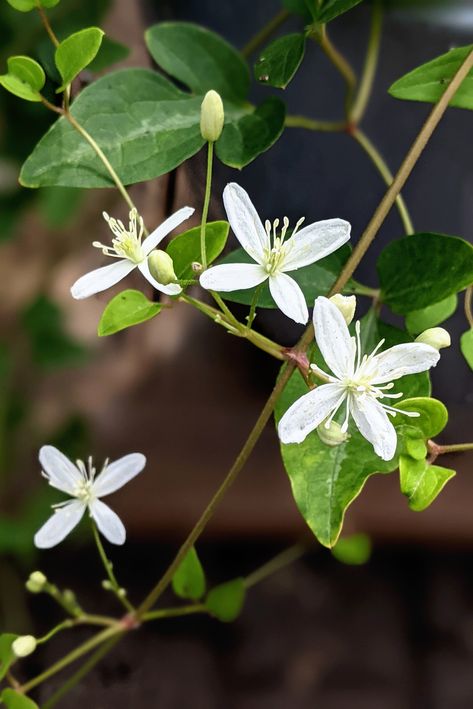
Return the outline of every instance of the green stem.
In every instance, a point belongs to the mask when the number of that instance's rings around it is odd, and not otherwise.
[[[355,128],[351,133],[352,137],[356,140],[370,158],[374,165],[377,169],[388,187],[393,183],[393,176],[389,168],[378,150],[364,132],[360,128]],[[400,193],[395,200],[404,229],[407,235],[414,233],[414,227],[404,200]]]
[[[263,283],[258,286],[255,289],[250,306],[250,310],[247,319],[247,325],[245,329],[246,337],[248,334],[251,330],[256,314],[256,309],[259,297],[264,283]]]
[[[133,613],[135,609],[129,601],[118,583],[118,582],[113,571],[113,566],[107,557],[103,546],[100,537],[96,524],[92,520],[92,528],[95,542],[99,552],[100,557],[108,577],[114,594],[118,600],[125,608],[129,612]]]
[[[287,115],[285,119],[285,127],[300,128],[321,132],[344,132],[347,126],[346,121],[340,121],[336,122],[330,121],[324,121],[314,120],[308,117],[299,115]]]
[[[289,13],[287,10],[283,9],[270,20],[261,30],[257,32],[241,50],[243,57],[248,58],[257,48],[268,40],[271,36],[289,17]]]
[[[218,305],[230,324],[234,326],[236,330],[240,331],[243,326],[237,319],[233,314],[223,299],[218,292],[214,291],[209,291],[215,301]]]
[[[210,141],[208,142],[207,165],[205,193],[203,208],[200,234],[201,250],[201,261],[204,271],[207,267],[206,242],[205,243],[206,228],[211,192],[212,177],[213,159],[214,143]]]
[[[363,117],[369,102],[373,86],[379,55],[381,41],[382,25],[382,7],[379,0],[374,0],[372,8],[372,15],[370,33],[364,66],[357,93],[350,114],[350,119],[355,125],[359,123]]]
[[[200,613],[207,613],[208,611],[205,605],[201,604],[193,604],[191,605],[174,608],[156,610],[145,613],[142,617],[142,621],[151,621],[184,616]]]
[[[450,444],[442,445],[438,445],[438,452],[440,455],[450,453],[464,452],[473,450],[473,441],[472,443]]]
[[[473,307],[472,303],[473,299],[473,286],[470,286],[465,290],[464,305],[465,316],[468,322],[470,327],[473,328]]]
[[[296,544],[285,550],[247,576],[245,580],[245,587],[248,589],[289,565],[304,555],[308,551],[309,547],[303,544]]]
[[[289,362],[283,370],[245,443],[224,480],[197,522],[180,548],[177,554],[161,578],[139,607],[136,615],[138,619],[143,617],[155,604],[170,583],[175,572],[183,559],[202,533],[228,490],[235,480],[251,454],[259,438],[271,416],[275,405],[280,395],[288,381],[295,367],[294,362]]]
[[[347,60],[333,44],[329,38],[325,26],[319,31],[311,32],[310,35],[320,46],[327,57],[341,75],[346,85],[345,114],[348,120],[350,115],[353,98],[357,83],[357,79],[353,69]]]
[[[40,0],[36,0],[36,9],[37,9],[43,25],[53,45],[57,48],[59,45],[59,41],[52,28],[46,13],[44,9],[41,4]]]

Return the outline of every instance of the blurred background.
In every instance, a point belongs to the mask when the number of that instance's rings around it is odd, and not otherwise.
[[[0,97],[0,629],[39,634],[56,622],[57,610],[45,599],[24,597],[23,583],[30,570],[39,567],[60,585],[77,588],[86,607],[106,611],[113,602],[99,589],[102,573],[86,527],[56,550],[39,555],[31,539],[59,497],[41,479],[36,455],[41,444],[52,443],[72,457],[114,458],[136,449],[148,455],[147,471],[110,501],[127,526],[129,543],[111,554],[132,598],[138,599],[168,562],[221,481],[252,426],[277,374],[277,364],[244,342],[231,337],[183,304],[147,323],[106,338],[97,338],[96,327],[111,292],[77,303],[68,292],[75,278],[102,263],[90,241],[109,239],[101,210],[125,219],[127,210],[114,191],[52,188],[30,191],[17,187],[18,169],[52,119],[41,107],[2,93]],[[130,638],[66,699],[64,706],[121,707],[272,709],[379,709],[466,709],[473,706],[472,457],[465,454],[441,461],[459,472],[427,512],[413,513],[400,493],[397,474],[372,477],[347,514],[346,530],[367,532],[373,539],[374,555],[365,567],[344,567],[322,548],[250,591],[243,616],[230,627],[205,618],[167,621]],[[380,177],[355,142],[345,135],[325,135],[288,128],[274,147],[239,174],[220,164],[216,165],[211,217],[222,218],[221,191],[228,180],[237,180],[249,191],[262,217],[344,218],[351,221],[356,241],[385,190]],[[250,571],[306,533],[281,464],[275,432],[268,426],[248,464],[214,518],[198,548],[209,578],[216,583]],[[363,127],[395,171],[428,113],[429,106],[392,100],[386,92],[394,79],[454,46],[469,44],[473,35],[473,4],[452,1],[439,5],[388,2],[378,76]],[[240,49],[281,8],[277,0],[218,2],[211,0],[88,0],[62,0],[54,15],[58,36],[97,23],[108,32],[107,50],[83,77],[84,84],[112,66],[153,66],[142,39],[146,27],[165,18],[194,21],[215,30]],[[435,231],[471,239],[473,219],[472,113],[452,108],[442,122],[403,192],[417,231]],[[472,440],[472,375],[459,353],[458,338],[466,327],[461,304],[446,325],[454,342],[433,374],[433,393],[448,405],[451,420],[440,442]],[[341,118],[344,85],[315,44],[308,48],[304,65],[284,94],[290,112],[327,120]],[[203,198],[204,158],[201,153],[174,173],[130,190],[147,224],[157,224],[168,212],[189,202],[199,214]],[[35,14],[15,13],[5,1],[0,6],[0,71],[11,54],[30,54],[46,64],[51,53]],[[365,2],[329,26],[331,37],[359,71],[363,62],[369,23],[369,3]],[[375,262],[384,245],[403,231],[394,209],[358,272],[359,280],[376,287]],[[301,332],[276,311],[260,312],[256,325],[269,336],[291,345]],[[32,656],[25,669],[35,673],[72,644],[67,636]],[[278,32],[297,31],[302,22],[293,16]],[[254,86],[253,97],[266,97],[273,89]],[[144,287],[130,276],[126,287]],[[59,685],[50,682],[41,699]]]

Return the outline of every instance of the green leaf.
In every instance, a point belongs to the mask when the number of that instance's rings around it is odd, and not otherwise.
[[[395,313],[406,314],[438,302],[462,290],[473,282],[473,246],[460,238],[432,233],[422,233],[395,240],[383,250],[377,264],[377,268],[382,289],[381,298]]]
[[[327,294],[350,255],[350,248],[347,244],[335,252],[315,263],[295,271],[290,274],[302,289],[308,305],[312,307],[317,296]],[[242,304],[251,305],[254,289],[246,289],[247,290],[220,293],[225,300]],[[241,248],[240,248],[221,258],[220,263],[254,263],[253,259]],[[277,308],[269,290],[269,286],[266,281],[261,290],[258,300],[258,307],[265,308]]]
[[[41,66],[34,60],[26,56],[12,56],[7,61],[8,73],[0,76],[0,84],[11,93],[22,99],[34,102],[41,102],[41,97],[40,92],[45,83],[45,74]]]
[[[39,709],[38,705],[32,700],[23,694],[21,694],[12,689],[4,689],[1,695],[1,699],[7,708],[8,709]]]
[[[404,435],[410,438],[420,438],[427,440],[436,436],[444,429],[448,421],[448,411],[443,403],[433,398],[423,397],[414,397],[405,399],[396,404],[396,408],[406,411],[419,413],[419,417],[396,417],[393,424],[397,427],[402,427]]]
[[[162,310],[163,306],[159,303],[155,303],[151,301],[140,291],[129,289],[118,294],[108,303],[103,312],[98,327],[98,336],[107,336],[129,327],[146,321],[154,317]]]
[[[172,579],[172,586],[175,594],[181,598],[194,600],[196,601],[202,598],[206,590],[206,583],[204,571],[196,551],[193,546],[183,560],[176,571]]]
[[[157,73],[146,69],[123,69],[102,77],[82,91],[72,105],[71,112],[75,117],[98,142],[111,162],[124,184],[146,181],[168,172],[196,153],[204,143],[200,133],[200,98],[190,98]],[[80,187],[111,187],[114,183],[93,150],[65,119],[61,116],[40,141],[24,164],[20,176],[21,184],[28,187],[53,186]]]
[[[340,538],[331,550],[332,555],[339,561],[348,565],[365,565],[370,558],[372,550],[371,538],[367,535],[362,533],[358,533],[347,537]]]
[[[246,592],[244,579],[237,578],[233,580],[222,584],[211,589],[206,597],[205,604],[210,613],[222,622],[232,622],[239,616],[243,606]]]
[[[127,58],[130,52],[129,47],[106,36],[104,36],[98,52],[96,56],[88,66],[88,70],[92,72],[100,72],[112,65]]]
[[[178,279],[185,280],[192,279],[195,275],[192,269],[192,262],[201,262],[200,231],[200,226],[188,230],[178,235],[170,241],[166,250],[173,260],[174,266],[174,270]],[[228,237],[229,229],[229,224],[225,221],[210,222],[206,226],[206,248],[207,260],[210,265],[220,254],[225,246]]]
[[[302,33],[294,33],[277,39],[264,49],[256,63],[254,69],[255,76],[258,81],[279,88],[285,88],[294,76],[302,61],[305,51],[305,35]]]
[[[432,103],[437,103],[445,91],[448,85],[459,69],[472,49],[473,45],[456,48],[417,68],[402,77],[390,87],[389,92],[392,96],[399,99],[410,100]],[[468,109],[473,109],[473,69],[464,80],[450,102],[451,106]]]
[[[196,94],[203,94],[212,89],[218,92],[222,97],[238,102],[245,101],[249,89],[250,79],[248,67],[239,52],[217,34],[198,25],[184,22],[163,22],[148,29],[145,34],[146,43],[155,62],[171,76],[190,88]]]
[[[460,341],[460,345],[462,353],[468,364],[473,371],[473,328],[472,328],[461,335]]]
[[[40,0],[42,6],[49,9],[54,7],[59,4],[60,0]]]
[[[9,668],[16,658],[11,648],[13,642],[19,635],[8,633],[0,634],[0,681],[4,678]]]
[[[406,319],[406,327],[410,333],[417,334],[440,324],[450,317],[456,310],[458,298],[455,293],[438,302],[428,306],[422,309],[413,311],[407,314]]]
[[[428,452],[427,446],[423,438],[406,438],[405,443],[406,451],[410,457],[416,460],[424,460]]]
[[[362,0],[321,0],[323,1],[318,3],[318,9],[316,9],[315,16],[316,21],[320,23],[328,23],[340,15],[346,12],[362,2]]]
[[[35,364],[44,369],[54,369],[83,362],[86,355],[86,350],[69,336],[64,328],[64,317],[59,307],[45,296],[41,295],[23,312],[23,324],[29,336],[32,357]]]
[[[62,85],[56,90],[61,93],[73,80],[77,75],[91,63],[96,56],[100,48],[104,34],[102,30],[96,27],[91,27],[79,31],[71,35],[60,43],[55,52],[55,63],[63,81]]]
[[[415,511],[421,511],[427,508],[435,499],[444,487],[447,482],[456,475],[456,471],[435,465],[431,465],[426,461],[415,460],[407,456],[401,456],[399,462],[401,489],[402,493],[408,497],[410,508]]]
[[[18,11],[23,12],[28,12],[36,8],[36,4],[35,0],[7,0],[10,6]]]
[[[284,128],[285,114],[285,104],[279,99],[275,97],[270,97],[257,107],[254,112],[243,116],[234,121],[226,122],[221,136],[216,145],[216,153],[218,158],[228,166],[241,169],[274,144],[280,136]]]

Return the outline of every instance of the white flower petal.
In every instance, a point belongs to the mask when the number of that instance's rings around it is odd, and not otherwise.
[[[39,460],[43,470],[46,475],[51,486],[73,496],[78,484],[83,481],[83,477],[79,470],[66,456],[53,446],[45,445],[40,449],[39,456]]]
[[[341,379],[353,373],[355,353],[353,342],[344,318],[339,309],[327,298],[320,296],[315,301],[313,315],[313,320],[317,344],[327,365],[337,377]]]
[[[434,348],[429,345],[420,343],[404,343],[395,346],[375,356],[372,363],[373,379],[374,383],[379,384],[392,381],[406,375],[425,371],[436,365],[440,358],[440,353]]]
[[[95,480],[93,484],[93,493],[98,497],[102,497],[111,494],[123,486],[143,470],[146,463],[146,457],[140,453],[131,453],[109,464],[100,474]]]
[[[268,275],[260,265],[256,264],[222,264],[210,268],[203,273],[200,277],[200,285],[204,288],[221,292],[227,292],[231,291],[251,288],[258,285],[268,278]]]
[[[279,437],[282,443],[301,443],[306,437],[311,432],[325,420],[333,410],[339,401],[344,390],[337,384],[327,384],[320,386],[299,398],[286,412],[281,419],[278,426]]]
[[[96,523],[99,530],[108,541],[113,544],[120,545],[124,544],[126,537],[126,531],[124,526],[117,514],[107,505],[96,498],[90,503],[89,508],[90,514]]]
[[[397,443],[397,435],[394,427],[385,411],[375,398],[350,396],[350,409],[357,427],[360,432],[373,446],[376,454],[384,460],[391,460],[395,454]]]
[[[269,277],[269,286],[271,294],[280,310],[288,317],[298,323],[305,324],[307,323],[309,316],[307,305],[302,291],[300,287],[293,278],[283,273],[278,273]]]
[[[186,207],[180,209],[169,217],[152,232],[142,243],[142,253],[147,256],[162,240],[178,226],[195,212],[194,208]]]
[[[160,284],[151,274],[148,264],[146,260],[145,260],[138,265],[139,270],[146,279],[154,288],[163,293],[172,296],[178,295],[182,290],[181,285],[172,283],[167,285]]]
[[[225,188],[223,194],[223,200],[229,222],[234,233],[240,243],[245,250],[253,259],[259,263],[263,263],[264,252],[265,248],[269,247],[269,240],[264,227],[258,214],[249,196],[245,190],[236,183],[229,183]]]
[[[54,513],[35,535],[34,540],[36,547],[44,549],[53,547],[60,543],[72,530],[80,521],[87,506],[82,501],[74,500],[59,508],[55,509]]]
[[[85,274],[75,282],[71,288],[71,294],[76,299],[83,299],[103,291],[116,284],[130,273],[137,265],[127,259],[123,259]]]
[[[285,243],[285,249],[286,257],[283,262],[282,271],[288,271],[295,270],[313,263],[321,259],[335,251],[348,241],[350,237],[351,225],[342,219],[332,219],[316,222],[308,225],[299,231]]]

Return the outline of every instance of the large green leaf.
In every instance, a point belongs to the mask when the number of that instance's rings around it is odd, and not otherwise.
[[[290,273],[291,277],[300,285],[309,306],[313,306],[315,298],[320,295],[326,295],[329,291],[350,254],[350,248],[347,244],[335,252],[311,265]],[[250,305],[254,294],[254,289],[220,293],[225,300]],[[253,259],[240,247],[222,258],[219,263],[254,263]],[[258,307],[267,308],[277,308],[275,303],[270,293],[268,283],[265,283],[260,292],[258,300]],[[350,283],[346,289],[350,291]]]
[[[246,592],[244,579],[237,578],[233,580],[222,584],[211,589],[206,597],[205,604],[210,613],[223,622],[232,622],[238,617],[243,607]]]
[[[57,89],[57,93],[63,91],[81,71],[87,67],[93,60],[99,51],[104,33],[100,28],[94,27],[89,27],[74,33],[60,43],[55,52],[55,63],[63,82],[61,86]]]
[[[144,322],[154,317],[161,311],[163,306],[161,304],[150,301],[141,291],[130,289],[117,294],[108,304],[103,312],[98,327],[98,336],[105,336],[113,334],[124,329]]]
[[[200,134],[200,98],[190,97],[157,73],[146,69],[124,69],[103,77],[84,89],[73,104],[71,112],[99,144],[125,184],[148,180],[170,171],[200,149],[204,142]],[[113,185],[109,175],[91,147],[62,116],[54,124],[37,145],[23,166],[19,180],[26,187],[55,186],[82,187],[109,187]]]
[[[216,33],[197,25],[184,22],[165,22],[150,27],[145,34],[147,46],[156,63],[170,75],[187,86],[196,94],[203,94],[212,89],[220,93],[222,97],[238,102],[244,101],[248,94],[250,79],[247,64],[236,50]]]
[[[205,594],[206,586],[205,574],[195,548],[192,547],[182,561],[173,576],[172,581],[172,587],[177,596],[181,598],[197,601]]]
[[[38,705],[35,702],[25,695],[15,691],[15,690],[7,688],[8,689],[4,689],[0,697],[2,701],[8,709],[39,709]]]
[[[460,339],[460,344],[462,353],[469,366],[473,371],[473,328],[470,328],[469,330],[463,333]]]
[[[200,227],[195,227],[178,235],[170,241],[166,250],[173,260],[174,266],[174,270],[178,279],[185,280],[192,279],[195,275],[192,268],[192,262],[201,262]],[[208,264],[212,263],[220,254],[225,246],[229,230],[229,224],[225,221],[210,222],[206,226],[206,252]]]
[[[255,76],[258,81],[279,88],[285,88],[294,76],[301,63],[304,56],[305,48],[305,34],[301,33],[294,33],[282,37],[275,40],[262,51],[259,58],[256,63],[254,69]]]
[[[315,4],[319,6],[318,7],[315,12],[315,19],[321,23],[327,23],[354,7],[362,2],[362,0],[323,0]]]
[[[407,456],[401,456],[399,461],[401,488],[402,493],[408,497],[410,508],[415,511],[421,511],[427,508],[435,499],[444,487],[447,482],[457,474],[454,470],[435,465],[432,465],[425,460],[415,460]]]
[[[382,289],[381,298],[394,312],[404,314],[426,307],[462,290],[473,282],[473,246],[460,238],[432,233],[421,233],[391,242],[383,251],[377,263],[377,268]]]
[[[12,642],[19,636],[11,633],[5,633],[0,635],[0,681],[4,678],[11,664],[16,658],[12,649]]]
[[[440,324],[450,317],[456,310],[458,298],[456,293],[455,293],[438,302],[419,310],[415,310],[407,314],[406,319],[406,327],[410,333],[417,334],[434,327]]]
[[[389,92],[395,98],[433,103],[437,103],[443,94],[446,88],[472,49],[473,45],[456,48],[437,58],[415,69],[398,80],[390,87]],[[473,109],[473,71],[472,69],[453,97],[450,105],[462,108]]]
[[[330,548],[336,543],[341,530],[346,510],[360,492],[368,478],[375,473],[389,473],[397,467],[397,455],[390,461],[384,461],[376,455],[370,443],[364,439],[351,421],[349,429],[350,437],[346,442],[334,447],[326,446],[314,431],[300,444],[281,444],[282,459],[290,480],[292,490],[298,509],[320,543]],[[275,411],[276,423],[298,398],[307,392],[307,387],[300,373],[296,370],[287,384],[277,404]],[[425,373],[401,378],[395,382],[394,393],[402,392],[406,396],[427,396],[430,391],[429,378]],[[386,348],[406,339],[405,334],[393,328],[378,327],[371,317],[362,320],[362,331],[368,327],[372,332],[364,333],[364,342],[379,341],[381,333],[387,336]],[[323,367],[323,362],[318,355],[314,360]],[[402,450],[402,440],[397,448]]]
[[[226,122],[221,136],[216,145],[216,155],[224,163],[229,166],[241,169],[273,145],[280,136],[284,128],[285,114],[285,104],[275,96],[267,99],[252,112],[242,116],[232,121]]]

